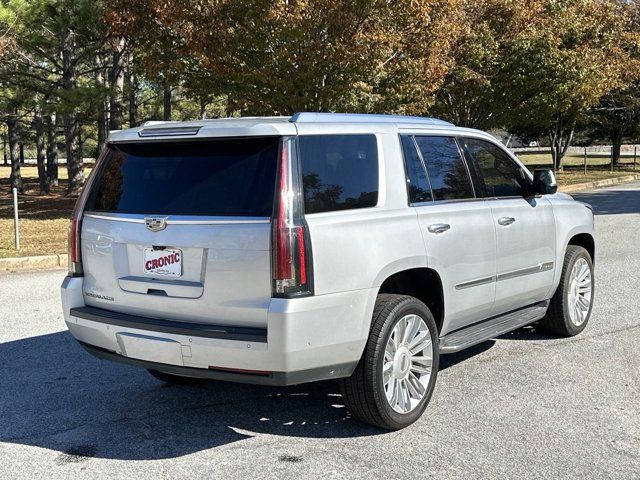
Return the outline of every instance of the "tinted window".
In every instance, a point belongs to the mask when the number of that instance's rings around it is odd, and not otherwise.
[[[521,196],[525,193],[526,181],[521,168],[501,149],[497,146],[487,141],[468,138],[464,140],[466,151],[476,163],[477,168],[484,183],[487,196],[492,197]]]
[[[173,215],[270,216],[272,211],[278,148],[278,138],[246,138],[205,141],[158,143],[139,143],[109,145],[104,164],[89,200],[88,209],[124,213]]]
[[[430,201],[432,200],[431,191],[424,167],[415,146],[412,136],[402,136],[401,138],[406,169],[409,197],[410,204]]]
[[[378,165],[376,139],[374,135],[315,135],[311,136],[300,136],[299,140],[306,213],[313,213],[349,209],[372,207],[377,204],[378,192]]]
[[[474,197],[470,179],[465,163],[461,156],[457,145],[454,139],[450,137],[416,136],[415,138],[426,166],[434,200],[468,199]]]

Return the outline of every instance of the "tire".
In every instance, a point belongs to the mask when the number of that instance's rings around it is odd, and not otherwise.
[[[549,308],[545,317],[541,320],[540,325],[543,329],[555,334],[566,337],[574,336],[583,331],[589,320],[593,304],[594,288],[593,262],[587,250],[582,247],[574,245],[569,245],[566,250],[560,282],[558,287],[550,302]],[[588,280],[582,281],[583,287],[577,279],[574,281],[575,270],[581,270],[581,266],[588,268]],[[579,294],[582,298],[588,289],[588,306],[584,307],[584,300],[575,302],[571,299],[576,298],[576,292],[584,292]],[[579,305],[579,313],[572,307],[577,304]]]
[[[146,369],[150,374],[157,379],[168,384],[175,385],[195,385],[200,384],[206,381],[205,379],[190,377],[176,375],[151,369]]]
[[[428,404],[435,388],[439,362],[438,330],[432,314],[426,305],[413,297],[401,295],[380,294],[376,301],[369,338],[362,357],[352,375],[340,381],[345,404],[355,418],[365,423],[388,430],[398,430],[408,426],[420,418]],[[430,343],[432,361],[429,369],[427,359],[429,346],[419,348],[427,343],[427,335]],[[397,392],[408,392],[409,397],[393,397],[393,390]],[[401,375],[405,375],[405,388],[392,388],[402,384]],[[411,340],[418,342],[417,346],[408,351]],[[408,341],[402,333],[417,331],[415,337],[408,333]],[[396,345],[387,347],[390,341]],[[386,394],[392,395],[390,400]]]

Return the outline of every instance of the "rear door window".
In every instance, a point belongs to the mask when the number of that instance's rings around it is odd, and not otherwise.
[[[376,135],[308,135],[299,137],[299,144],[303,181],[303,187],[306,213],[314,213],[371,207],[377,206],[378,196],[378,161]]]
[[[135,214],[268,217],[272,215],[279,141],[278,137],[262,138],[247,138],[181,142],[111,144],[107,146],[106,156],[88,201],[87,210]]]
[[[427,170],[434,200],[451,200],[470,199],[475,197],[474,192],[466,163],[460,153],[456,140],[451,137],[425,136],[414,136]]]

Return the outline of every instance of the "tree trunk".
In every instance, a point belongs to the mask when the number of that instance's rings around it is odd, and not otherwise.
[[[113,60],[110,78],[110,130],[122,130],[123,108],[124,72],[125,55],[124,55],[126,43],[124,37],[119,37],[117,41],[113,54]]]
[[[171,101],[172,94],[171,85],[165,84],[163,88],[163,120],[167,121],[171,121],[172,111],[171,113],[172,108]]]
[[[3,147],[2,151],[3,153],[3,161],[5,166],[8,165],[8,159],[6,150],[7,144],[7,139],[6,134],[3,133],[2,135]]]
[[[79,146],[79,136],[80,132],[78,122],[77,115],[73,106],[68,105],[64,117],[64,121],[68,177],[68,183],[67,194],[76,194],[80,192],[84,182],[83,165],[83,161]],[[63,42],[62,56],[63,58],[63,67],[62,84],[64,92],[68,97],[72,91],[76,86],[75,57],[75,33],[70,29],[66,32]]]
[[[614,166],[618,166],[620,161],[622,140],[623,140],[623,133],[621,129],[617,131],[612,133],[611,137],[612,145],[612,160]]]
[[[558,115],[555,121],[550,124],[549,129],[549,136],[553,165],[555,171],[563,171],[563,160],[570,145],[572,140],[575,128],[575,121],[565,122],[561,115]]]
[[[133,54],[130,52],[128,64],[129,88],[129,96],[128,100],[129,106],[129,128],[137,127],[137,105],[138,81],[135,72],[134,67],[134,63]]]
[[[33,121],[33,126],[35,134],[37,167],[39,183],[39,190],[41,195],[50,193],[49,183],[46,172],[45,157],[44,129],[41,109],[40,106],[36,106]]]
[[[204,120],[205,118],[206,120],[206,111],[207,103],[204,97],[200,97],[200,119]]]
[[[18,123],[16,115],[10,115],[7,121],[8,134],[9,150],[11,165],[10,183],[12,188],[17,188],[20,193],[24,191],[20,168],[19,157],[18,132],[17,133]]]
[[[46,117],[47,139],[47,147],[46,151],[47,163],[47,175],[49,188],[52,186],[58,186],[58,154],[56,130],[57,126],[56,121],[56,115],[54,111]]]
[[[105,74],[103,66],[103,61],[101,55],[96,55],[96,63],[98,67],[96,74],[96,82],[101,89],[101,97],[98,103],[97,120],[97,132],[98,152],[101,152],[106,141],[108,132],[107,123],[107,105],[106,107],[107,98],[102,96],[103,89],[105,86]]]

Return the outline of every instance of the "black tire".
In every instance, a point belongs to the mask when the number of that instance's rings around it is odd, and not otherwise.
[[[542,329],[560,336],[569,337],[574,336],[583,331],[589,320],[593,304],[595,286],[594,282],[593,267],[593,262],[587,250],[582,247],[574,245],[569,245],[565,254],[561,277],[559,285],[555,293],[550,302],[549,308],[545,317],[541,320],[539,324]],[[579,326],[572,322],[569,310],[569,292],[571,285],[570,281],[572,269],[577,261],[581,258],[585,260],[589,266],[591,277],[591,300],[584,320]]]
[[[355,370],[351,376],[340,381],[345,404],[355,418],[365,423],[388,430],[397,430],[407,427],[419,418],[427,406],[434,391],[439,363],[438,331],[432,314],[426,305],[413,297],[393,294],[380,294],[376,301],[369,338],[362,357]],[[428,327],[433,347],[433,358],[430,376],[424,396],[413,410],[407,413],[400,413],[394,410],[387,400],[384,388],[382,370],[386,345],[397,322],[408,314],[416,314],[422,318]]]
[[[197,385],[202,383],[206,381],[205,379],[190,377],[176,375],[151,369],[146,369],[150,374],[157,379],[168,384],[175,385]]]

